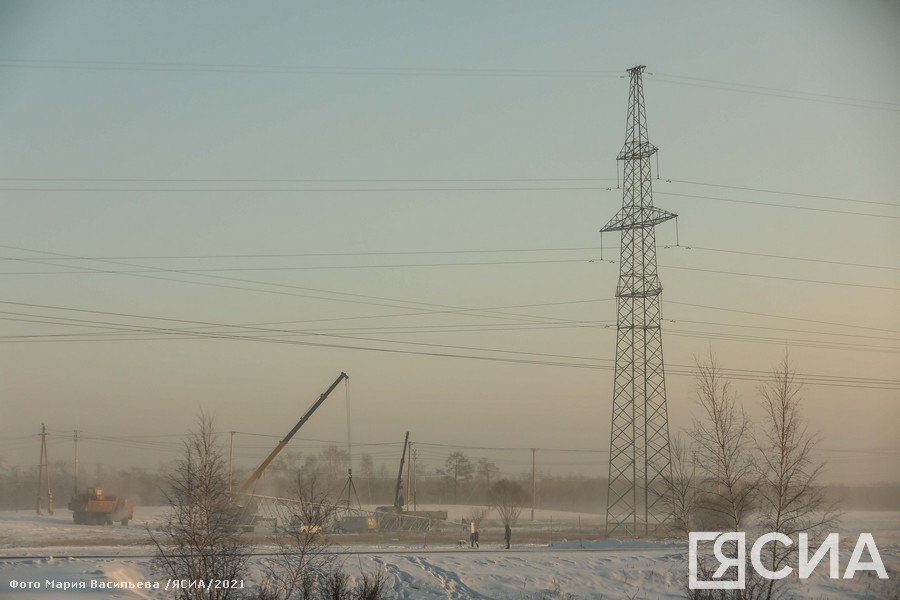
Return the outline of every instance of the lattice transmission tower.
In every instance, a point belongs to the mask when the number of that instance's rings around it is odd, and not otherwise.
[[[678,215],[653,206],[651,158],[658,150],[648,139],[642,80],[643,65],[629,69],[630,85],[625,143],[616,160],[623,162],[623,204],[621,210],[602,228],[602,232],[621,231],[620,270],[616,293],[617,305],[617,331],[606,526],[608,535],[618,531],[631,535],[651,533],[670,516],[664,498],[664,480],[669,477],[671,465],[661,330],[660,283],[657,272],[655,226]]]

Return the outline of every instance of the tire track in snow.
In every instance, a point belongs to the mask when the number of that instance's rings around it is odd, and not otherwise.
[[[387,584],[398,600],[416,600],[419,596],[418,592],[420,588],[419,584],[411,574],[407,573],[394,564],[388,563],[384,561],[379,557],[373,557],[373,561],[378,567],[383,570],[387,578]]]
[[[420,556],[406,556],[406,560],[435,578],[438,582],[441,588],[447,595],[447,600],[493,600],[492,598],[483,595],[470,588],[462,582],[458,574],[437,566]]]

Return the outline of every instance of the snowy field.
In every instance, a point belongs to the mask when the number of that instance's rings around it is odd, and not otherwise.
[[[521,600],[556,588],[579,599],[642,598],[656,600],[684,599],[687,574],[687,543],[682,540],[654,541],[599,539],[599,516],[538,511],[533,525],[526,519],[515,530],[512,551],[503,549],[489,522],[483,529],[481,549],[460,548],[453,541],[388,538],[376,543],[349,535],[334,539],[349,574],[382,569],[386,575],[396,598],[406,600]],[[22,512],[0,512],[0,597],[40,600],[48,598],[172,598],[171,591],[103,589],[110,582],[140,582],[150,580],[147,533],[160,523],[162,509],[137,509],[135,522],[127,527],[75,526],[68,511],[62,510],[51,516]],[[791,582],[794,597],[824,600],[897,598],[896,572],[900,571],[900,512],[849,512],[843,518],[841,529],[854,542],[859,532],[872,532],[892,579],[886,583],[861,573],[852,581],[832,581],[816,576],[807,582]],[[451,510],[450,519],[457,521],[468,513],[466,508]],[[63,590],[62,585],[84,582],[86,589]],[[848,548],[841,553],[841,564],[845,565],[850,553]],[[266,556],[253,556],[253,564],[258,567]],[[11,587],[23,583],[40,586],[35,588]],[[529,539],[516,544],[516,535]],[[258,552],[263,553],[268,549],[262,544]],[[244,586],[253,586],[253,576]],[[547,536],[544,542],[532,540]]]

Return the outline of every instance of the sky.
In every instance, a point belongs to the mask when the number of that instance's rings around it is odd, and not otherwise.
[[[788,351],[797,371],[807,375],[803,413],[833,482],[897,481],[900,464],[900,315],[900,199],[900,35],[900,5],[893,2],[475,2],[427,3],[50,2],[39,0],[0,4],[0,465],[36,464],[41,423],[51,431],[51,459],[71,459],[73,430],[83,431],[82,461],[154,466],[177,455],[178,436],[190,430],[200,409],[211,411],[221,432],[238,431],[238,461],[256,463],[343,370],[352,381],[326,402],[291,443],[300,452],[348,442],[393,466],[406,430],[431,469],[452,449],[494,457],[511,473],[528,469],[536,447],[542,472],[606,475],[613,373],[618,236],[598,232],[622,204],[615,158],[624,141],[629,68],[642,63],[650,140],[659,147],[654,203],[680,217],[657,228],[669,416],[672,433],[689,430],[696,407],[692,364],[711,353],[735,375],[734,388],[749,417],[759,419],[759,379]]]

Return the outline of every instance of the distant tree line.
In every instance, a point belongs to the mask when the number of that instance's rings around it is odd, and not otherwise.
[[[164,483],[174,467],[168,464],[152,469],[141,467],[115,468],[102,464],[82,465],[78,480],[79,488],[101,486],[110,494],[129,496],[137,506],[162,506]],[[335,494],[341,491],[347,480],[346,469],[335,458],[346,450],[335,448],[312,454],[301,454],[287,450],[284,457],[273,462],[257,489],[261,493],[284,496],[291,490],[299,473],[316,473],[324,488]],[[558,475],[538,472],[536,482],[536,508],[600,514],[606,510],[607,478],[582,475]],[[502,479],[510,479],[521,484],[528,494],[526,506],[530,507],[531,482],[530,473],[500,475],[494,463],[485,458],[471,459],[463,454],[474,466],[470,475],[456,478],[456,503],[487,506],[490,486]],[[895,510],[900,504],[900,483],[886,482],[877,484],[856,486],[839,484],[825,485],[823,490],[828,500],[839,501],[844,510]],[[354,485],[362,505],[392,505],[398,465],[376,465],[370,455],[363,453],[354,467]],[[37,466],[23,467],[0,463],[0,510],[34,510],[37,487]],[[445,468],[427,469],[420,463],[417,467],[417,504],[454,504],[454,481]],[[75,488],[71,462],[59,460],[50,462],[52,488],[56,507],[64,508]],[[250,475],[252,469],[235,467],[234,482],[237,487]],[[406,498],[405,472],[402,492]]]

